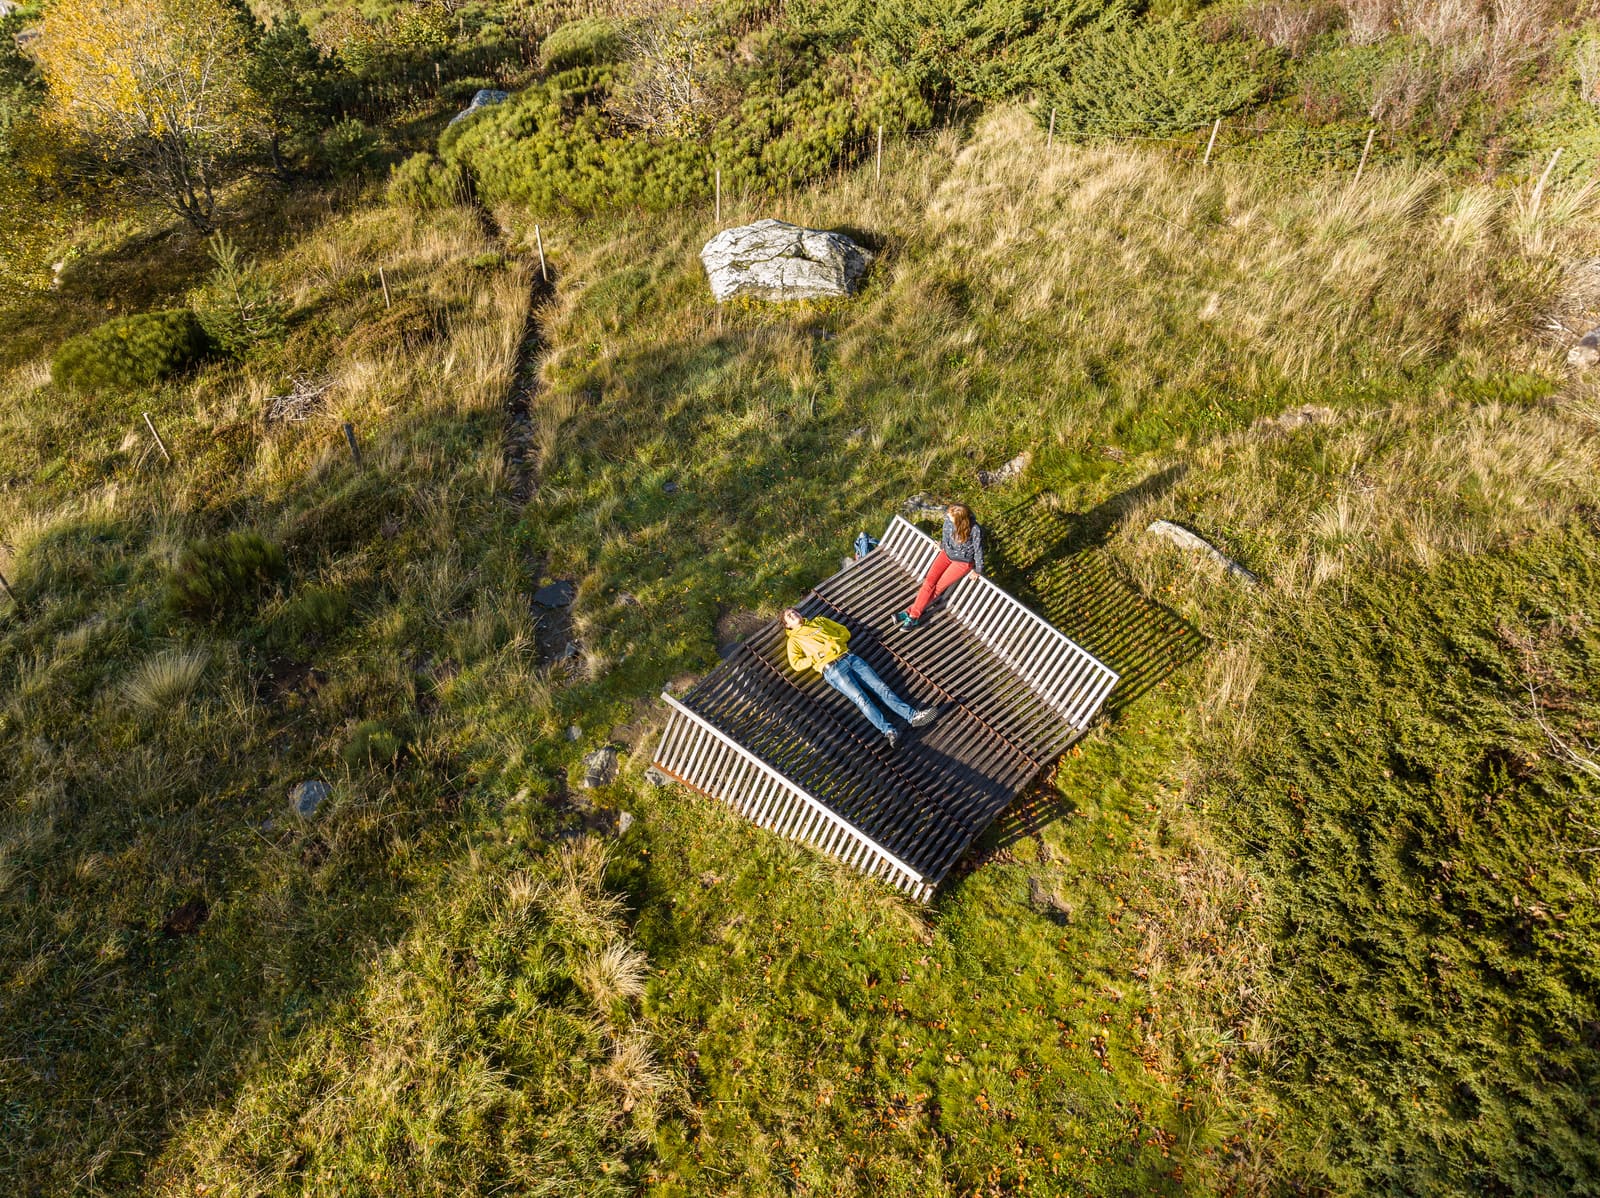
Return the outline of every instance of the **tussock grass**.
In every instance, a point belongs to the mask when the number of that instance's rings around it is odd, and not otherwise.
[[[156,714],[182,705],[199,685],[210,659],[210,653],[203,648],[168,650],[146,659],[129,676],[123,686],[123,693],[128,702],[145,714]]]

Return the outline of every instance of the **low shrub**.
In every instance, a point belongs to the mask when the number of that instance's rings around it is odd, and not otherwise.
[[[908,78],[894,70],[872,73],[860,59],[833,53],[816,41],[778,29],[752,41],[750,53],[758,64],[739,83],[745,99],[701,136],[647,136],[628,130],[606,110],[613,77],[605,67],[580,67],[562,73],[447,131],[440,141],[440,156],[469,170],[479,197],[489,204],[514,203],[540,211],[560,207],[584,212],[621,205],[661,211],[711,194],[713,170],[720,166],[725,189],[771,190],[816,176],[865,152],[871,132],[879,123],[894,131],[927,122],[932,112]]]
[[[403,737],[381,720],[368,720],[357,724],[344,751],[344,761],[351,770],[389,767],[397,763],[406,746]]]
[[[312,585],[301,588],[276,612],[267,628],[267,643],[271,649],[293,658],[304,659],[342,629],[349,614],[350,604],[346,594],[332,588]]]
[[[443,310],[436,309],[419,299],[409,297],[397,300],[377,318],[359,325],[345,337],[342,348],[347,355],[386,354],[400,350],[415,351],[438,339],[447,329],[448,317]]]
[[[214,346],[196,314],[188,309],[173,309],[114,318],[86,333],[66,340],[59,348],[52,363],[52,378],[58,385],[78,390],[147,386],[188,369],[205,358]]]
[[[259,347],[280,344],[285,333],[287,306],[275,293],[256,263],[243,257],[234,243],[219,231],[211,240],[211,255],[215,268],[206,283],[193,294],[192,306],[209,339],[222,353],[242,359]]]
[[[583,66],[597,66],[618,61],[623,54],[623,41],[615,24],[604,17],[589,17],[570,21],[556,28],[541,43],[539,55],[541,69],[551,74]]]
[[[1600,782],[1593,758],[1600,718],[1592,684],[1600,658],[1600,627],[1580,615],[1600,586],[1600,538],[1590,529],[1545,536],[1506,554],[1485,555],[1405,579],[1374,574],[1351,580],[1338,603],[1298,611],[1267,653],[1249,708],[1258,739],[1273,749],[1220,767],[1225,776],[1207,787],[1226,830],[1268,883],[1284,1012],[1273,1078],[1293,1110],[1286,1122],[1322,1176],[1310,1189],[1351,1193],[1457,1193],[1523,1195],[1590,1192],[1600,1178],[1593,1079],[1600,1074],[1600,935],[1593,917]]]
[[[470,178],[458,162],[443,162],[429,152],[418,152],[392,168],[387,190],[387,197],[390,203],[420,211],[428,211],[445,208],[470,200],[471,195]]]
[[[373,164],[381,145],[381,134],[359,120],[349,117],[331,126],[321,138],[320,158],[328,174],[339,180],[352,178],[362,173]]]
[[[166,606],[171,613],[197,619],[217,619],[246,610],[256,602],[267,586],[287,572],[283,549],[255,532],[234,532],[221,537],[196,541],[187,546],[166,583]]]
[[[1040,116],[1056,111],[1057,129],[1071,135],[1092,137],[1134,134],[1169,134],[1200,128],[1253,103],[1266,88],[1273,51],[1228,41],[1208,42],[1190,25],[1173,22],[1141,24],[1119,7],[1079,43],[1068,58],[1062,75],[1044,90]]]

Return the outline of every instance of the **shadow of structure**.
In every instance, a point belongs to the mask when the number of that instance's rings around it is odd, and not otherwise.
[[[995,579],[1119,674],[1120,679],[1103,708],[1108,719],[1114,719],[1178,670],[1202,655],[1210,641],[1192,624],[1171,609],[1147,597],[1126,576],[1103,546],[1125,513],[1141,501],[1165,493],[1184,473],[1178,466],[1153,475],[1084,513],[1067,512],[1057,495],[1042,491],[986,520]],[[1070,804],[1052,784],[1048,774],[1029,786],[989,829],[957,872],[963,873],[988,859],[1010,860],[1010,847],[1068,811]]]

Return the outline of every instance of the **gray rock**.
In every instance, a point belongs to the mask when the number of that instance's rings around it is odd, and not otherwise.
[[[453,117],[447,126],[453,125],[486,107],[501,103],[509,99],[509,93],[496,89],[481,89],[475,93],[468,107]]]
[[[719,303],[741,295],[773,301],[804,300],[848,295],[856,289],[873,255],[842,234],[809,229],[773,219],[766,219],[720,232],[703,247],[701,257],[714,297]]]
[[[643,776],[646,782],[655,787],[664,787],[671,784],[672,779],[653,764],[645,770]]]
[[[669,495],[677,493],[679,489],[679,485],[674,481],[668,480],[663,483],[661,488],[664,493]]]
[[[314,816],[319,807],[330,796],[330,790],[326,783],[319,780],[306,780],[294,785],[289,794],[290,808],[301,818],[309,819]]]
[[[1035,911],[1053,917],[1059,923],[1069,922],[1072,915],[1072,907],[1062,900],[1054,887],[1047,885],[1043,879],[1035,875],[1028,878],[1030,904]]]
[[[608,785],[615,780],[618,768],[618,755],[616,749],[608,745],[594,751],[583,758],[584,776],[581,785],[586,789],[593,789]]]
[[[624,811],[619,811],[617,817],[617,822],[616,831],[618,836],[624,836],[636,821],[634,816],[630,812]]]
[[[924,494],[919,494],[904,502],[902,509],[906,517],[933,516],[943,518],[946,514],[948,505]]]
[[[575,584],[568,580],[557,580],[538,589],[532,598],[535,605],[551,609],[569,606],[574,601],[576,594]]]
[[[981,486],[987,489],[1003,484],[1021,475],[1032,462],[1032,451],[1025,451],[993,471],[979,470],[978,479]]]
[[[1147,527],[1147,533],[1161,537],[1185,549],[1204,553],[1226,569],[1246,582],[1253,585],[1260,581],[1255,574],[1224,554],[1202,538],[1188,530],[1164,520],[1157,520]]]
[[[1570,349],[1567,358],[1568,364],[1580,370],[1591,368],[1600,362],[1600,328],[1596,328],[1588,333]]]
[[[578,741],[582,738],[582,731],[580,727],[576,725],[570,725],[566,730],[566,736],[569,741],[574,743]]]

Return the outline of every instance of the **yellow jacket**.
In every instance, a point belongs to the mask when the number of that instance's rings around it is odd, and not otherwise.
[[[846,654],[851,633],[845,626],[826,618],[819,617],[802,622],[798,628],[786,629],[786,645],[789,664],[795,671],[803,671],[809,668],[821,673],[825,667]]]

